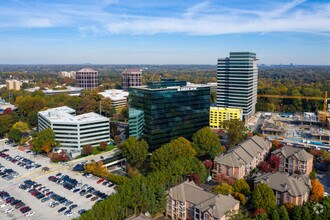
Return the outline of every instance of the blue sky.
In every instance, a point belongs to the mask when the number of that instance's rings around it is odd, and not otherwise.
[[[230,51],[249,51],[256,52],[261,63],[270,64],[288,63],[301,64],[319,64],[330,65],[330,0],[192,0],[37,0],[0,0],[0,63],[5,64],[78,64],[83,63],[106,64],[216,64],[217,58],[228,56]]]

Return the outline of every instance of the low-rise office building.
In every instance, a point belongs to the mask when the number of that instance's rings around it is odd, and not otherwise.
[[[6,80],[6,86],[8,90],[20,90],[21,86],[21,82],[17,80]]]
[[[166,213],[166,217],[176,220],[176,219],[187,220],[224,220],[229,218],[225,215],[229,212],[236,212],[239,210],[239,206],[240,202],[230,196],[220,195],[222,194],[217,195],[211,194],[195,184],[193,181],[189,182],[187,181],[176,186],[171,188],[168,192],[167,196]]]
[[[110,98],[111,100],[112,105],[115,107],[116,111],[121,107],[126,105],[127,104],[127,100],[129,93],[123,90],[114,89],[112,90],[106,90],[103,92],[98,93],[103,96],[105,98]]]
[[[257,167],[258,164],[265,159],[270,150],[272,145],[270,141],[264,139],[256,135],[239,144],[225,153],[219,155],[215,157],[214,162],[214,168],[212,171],[214,178],[219,174],[223,174],[227,177],[231,177],[236,179],[240,179],[245,177],[252,170]]]
[[[279,171],[286,172],[290,173],[288,174],[292,174],[295,172],[301,172],[299,173],[309,175],[311,171],[312,173],[313,167],[313,155],[309,154],[306,150],[299,148],[285,146],[272,152],[272,154],[277,156],[281,158],[280,163]]]
[[[51,128],[55,134],[55,140],[60,142],[60,146],[65,149],[70,150],[81,150],[84,145],[90,144],[93,146],[99,145],[102,142],[110,142],[110,130],[109,119],[93,112],[80,115],[76,115],[75,110],[65,106],[62,107],[60,107],[38,112],[38,130],[40,131],[47,128]]]
[[[242,120],[243,118],[243,110],[238,108],[234,108],[214,107],[210,107],[210,113],[209,124],[210,128],[215,129],[223,129],[222,124],[222,122],[228,120],[237,119]]]
[[[276,197],[277,205],[281,205],[285,203],[291,203],[295,205],[302,205],[308,201],[309,195],[311,188],[311,183],[309,177],[304,175],[293,175],[291,176],[287,173],[279,172],[274,173],[269,173],[257,176],[254,178],[254,182],[255,186],[259,183],[264,183],[268,185],[273,191]]]

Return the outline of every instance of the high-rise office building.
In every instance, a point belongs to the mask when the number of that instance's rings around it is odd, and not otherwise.
[[[122,86],[124,91],[128,91],[130,87],[135,86],[141,86],[142,84],[142,73],[141,69],[125,69],[122,73]]]
[[[244,120],[248,120],[249,117],[255,113],[255,106],[257,102],[257,91],[258,71],[256,55],[255,53],[247,52],[230,52],[230,58],[218,59],[217,72],[217,107],[235,108],[239,108],[243,109],[243,114]]]
[[[179,81],[172,79],[163,79],[158,82],[149,82],[146,86],[134,87],[130,87],[129,98],[129,107],[132,108],[143,111],[145,123],[143,133],[143,137],[149,144],[153,148],[157,147],[172,140],[181,136],[183,137],[190,138],[193,133],[206,126],[208,126],[209,118],[210,94],[210,87],[207,85],[201,85],[189,84],[188,86],[186,81]]]
[[[99,85],[98,72],[90,68],[84,68],[76,72],[76,86],[79,87],[89,90],[92,90],[98,88]]]

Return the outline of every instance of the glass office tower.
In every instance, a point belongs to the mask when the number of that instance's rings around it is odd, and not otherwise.
[[[255,53],[247,52],[231,52],[229,57],[222,59],[218,59],[217,74],[217,107],[235,108],[239,108],[243,109],[243,116],[245,120],[255,113],[255,106],[257,102],[257,91],[258,71],[256,55]]]
[[[144,117],[145,123],[143,137],[149,144],[153,148],[157,147],[181,136],[190,139],[193,133],[206,126],[208,126],[210,101],[210,87],[207,85],[196,85],[192,84],[188,85],[186,81],[179,81],[172,79],[163,79],[158,82],[150,82],[145,86],[135,87],[131,87],[129,91],[129,107],[141,110],[144,112]]]

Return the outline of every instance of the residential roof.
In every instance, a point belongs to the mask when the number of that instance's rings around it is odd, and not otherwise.
[[[76,72],[97,72],[97,71],[91,68],[84,68],[78,71]]]
[[[275,154],[282,153],[282,155],[286,158],[293,156],[295,156],[298,160],[306,162],[314,157],[312,156],[314,155],[309,154],[306,150],[298,148],[286,146],[283,146],[283,147],[272,152],[272,154]]]
[[[267,184],[271,189],[281,192],[288,192],[290,195],[295,196],[300,196],[304,195],[310,191],[311,187],[310,181],[309,177],[308,177],[304,175],[297,175],[295,174],[290,176],[288,173],[278,172],[274,173],[269,173],[261,175],[258,176],[254,178],[254,182],[256,183],[263,182]]]
[[[240,167],[240,166],[248,164],[252,162],[254,158],[259,157],[259,153],[260,153],[271,148],[271,143],[268,141],[258,136],[254,136],[244,141],[224,154],[222,154],[218,156],[214,159],[217,163],[232,167]]]
[[[215,195],[210,193],[199,187],[192,181],[190,182],[187,181],[183,183],[171,188],[168,194],[173,200],[184,202],[186,201],[195,205],[196,208],[203,212],[207,211],[214,217],[219,219],[225,215],[227,211],[234,209],[237,204],[238,206],[239,201],[229,196],[221,195]]]

